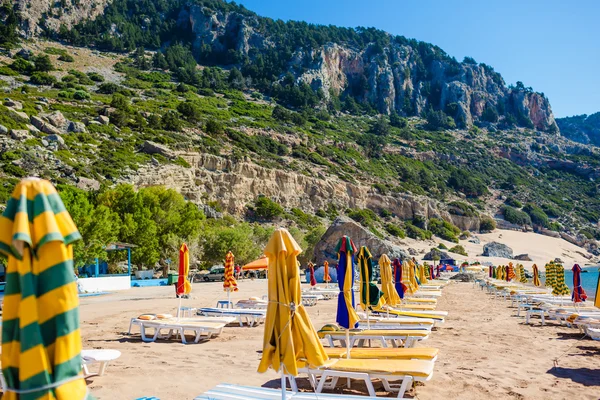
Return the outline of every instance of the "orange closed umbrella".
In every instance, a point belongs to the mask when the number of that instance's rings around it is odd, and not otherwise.
[[[231,304],[230,295],[232,291],[238,291],[237,282],[234,276],[234,257],[233,252],[229,251],[226,256],[225,261],[224,276],[223,289],[227,292],[228,298],[228,305]]]
[[[329,274],[329,265],[328,261],[325,261],[324,264],[324,275],[323,279],[327,286],[328,288],[328,285],[331,280],[331,278]]]

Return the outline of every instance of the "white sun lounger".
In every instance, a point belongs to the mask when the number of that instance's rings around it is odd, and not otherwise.
[[[94,376],[103,376],[109,363],[117,359],[121,356],[121,352],[117,350],[107,349],[91,349],[89,350],[82,350],[81,354],[84,374],[85,377]],[[95,364],[99,364],[98,372],[90,372],[89,367]]]
[[[412,294],[410,294],[411,297],[415,297],[434,298],[440,297],[442,296],[442,292],[441,291],[431,290],[420,290]]]
[[[199,322],[222,323],[228,325],[236,321],[237,319],[233,317],[220,317],[198,316],[186,318],[182,317],[179,320],[190,322]],[[133,325],[141,327],[142,323],[150,320],[144,320],[136,318],[132,318],[130,321],[130,327],[129,325],[128,335],[131,335]],[[149,321],[178,321],[178,319],[174,317],[163,319],[155,319]]]
[[[600,341],[600,328],[594,328],[587,326],[586,325],[585,330],[586,334],[589,336],[594,340]]]
[[[349,333],[349,347],[354,347],[355,343],[359,347],[363,347],[367,341],[379,341],[382,347],[388,347],[388,340],[393,347],[404,347],[408,348],[413,347],[417,341],[428,339],[432,331],[425,329],[406,330],[390,329],[385,330],[373,329],[367,330],[351,330]],[[328,341],[330,347],[335,347],[335,341],[341,341],[342,347],[346,347],[346,330],[339,330],[337,331],[318,331],[319,337]]]
[[[337,359],[329,360],[326,366],[318,368],[300,368],[299,372],[307,374],[316,393],[320,396],[323,389],[334,390],[340,378],[363,380],[370,396],[376,399],[376,393],[372,383],[372,379],[379,379],[387,392],[398,392],[397,398],[403,398],[406,391],[411,386],[413,381],[418,381],[422,382],[430,380],[433,374],[434,362],[425,360],[386,360],[352,359]],[[392,381],[400,383],[391,384]]]
[[[255,299],[249,299],[245,300],[241,300],[236,303],[236,308],[241,309],[267,309],[268,303],[269,302],[265,300]]]
[[[225,317],[235,317],[241,326],[245,324],[251,327],[258,325],[266,319],[266,309],[232,309],[210,308],[201,308],[197,310],[206,316]]]
[[[319,300],[324,300],[324,296],[320,294],[304,294],[304,292],[301,296],[303,306],[312,306],[316,305]]]
[[[209,339],[214,336],[218,336],[222,331],[226,324],[222,322],[209,322],[192,319],[183,318],[181,319],[145,320],[139,320],[135,323],[140,327],[141,340],[145,342],[154,342],[159,339],[167,340],[174,336],[179,336],[183,344],[188,343],[184,332],[193,332],[194,336],[194,343],[199,343],[202,338]],[[152,336],[146,335],[146,329],[153,329],[154,333]],[[166,333],[161,333],[166,330]]]
[[[230,384],[220,384],[195,398],[194,400],[282,400],[282,391],[279,389],[272,389],[260,387],[243,386]],[[377,399],[376,397],[366,396],[360,396],[314,393],[287,391],[285,400],[366,400]]]

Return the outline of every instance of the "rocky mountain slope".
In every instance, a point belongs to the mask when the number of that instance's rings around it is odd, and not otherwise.
[[[581,115],[557,119],[556,121],[561,131],[561,135],[573,141],[585,144],[592,144],[596,146],[600,146],[600,112],[589,115]]]
[[[28,36],[44,33],[61,37],[76,44],[87,45],[93,44],[108,50],[132,50],[136,47],[156,48],[178,40],[191,45],[195,56],[201,63],[237,65],[247,78],[271,94],[275,91],[273,86],[288,74],[299,91],[305,83],[326,103],[334,97],[352,98],[359,104],[385,114],[419,115],[430,110],[438,110],[450,116],[459,127],[467,128],[476,123],[500,123],[507,126],[516,125],[554,133],[557,129],[548,98],[521,84],[507,87],[502,77],[492,67],[469,58],[460,63],[437,46],[371,29],[355,29],[315,26],[299,22],[281,22],[258,16],[242,7],[216,0],[174,1],[168,3],[134,2],[130,0],[115,0],[107,5],[106,0],[98,2],[79,2],[60,7],[45,0],[15,0],[22,19],[21,28]]]

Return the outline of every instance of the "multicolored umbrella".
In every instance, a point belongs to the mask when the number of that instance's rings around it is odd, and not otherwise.
[[[556,271],[554,262],[551,262],[545,265],[545,286],[553,288],[556,284]]]
[[[514,274],[515,276],[514,281],[516,282],[520,282],[521,280],[520,270],[518,264],[515,268],[514,266]]]
[[[383,254],[379,259],[379,265],[380,269],[382,290],[383,298],[386,304],[393,306],[397,305],[401,303],[401,299],[394,285],[391,266],[391,261],[387,255]]]
[[[402,282],[403,274],[403,267],[402,262],[397,257],[393,263],[394,286],[399,297],[403,299],[405,295],[407,289],[406,285]]]
[[[336,250],[338,257],[338,283],[340,290],[338,297],[338,303],[336,321],[340,326],[346,329],[351,329],[356,328],[359,318],[354,309],[355,304],[354,301],[353,285],[354,281],[354,256],[357,251],[356,247],[352,241],[348,236],[343,236],[338,243]]]
[[[316,367],[322,366],[328,358],[302,303],[301,294],[300,275],[297,263],[297,257],[302,251],[290,233],[285,229],[277,229],[271,237],[265,249],[269,261],[268,270],[268,301],[264,332],[262,357],[257,372],[264,373],[270,368],[276,371],[280,371],[282,375],[282,391],[285,391],[285,375],[298,376],[298,361],[303,360],[306,364]]]
[[[522,283],[526,283],[528,282],[527,277],[525,273],[525,269],[523,265],[521,264],[519,265],[520,277],[520,282]]]
[[[587,299],[587,295],[581,285],[581,274],[582,268],[576,263],[572,269],[573,275],[573,284],[572,301],[575,303],[583,302]]]
[[[533,268],[533,282],[534,286],[538,287],[542,285],[541,284],[539,277],[539,272],[538,268],[536,264],[534,264],[532,268]]]
[[[555,296],[559,296],[566,295],[570,294],[570,290],[565,282],[564,271],[564,267],[559,264],[555,264],[556,285],[554,287],[552,293]]]
[[[362,246],[360,249],[357,260],[360,277],[360,306],[366,311],[368,316],[368,311],[371,307],[380,305],[381,297],[381,293],[376,284],[372,282],[373,278],[373,272],[372,255],[366,246]]]
[[[4,396],[7,400],[26,399],[41,399],[76,400],[89,398],[86,382],[83,378],[81,353],[82,345],[80,336],[78,290],[74,278],[73,254],[72,243],[82,238],[60,197],[49,181],[32,178],[21,180],[15,188],[0,221],[0,251],[8,257],[2,324],[2,350],[1,361],[5,384]]]
[[[331,278],[329,274],[329,265],[328,261],[325,261],[323,267],[324,265],[324,275],[323,279],[326,284],[327,282],[327,287],[331,279]]]
[[[311,262],[310,261],[308,265],[310,277],[310,286],[313,287],[317,285],[317,282],[315,277],[314,264]]]
[[[509,263],[508,267],[507,268],[507,275],[506,280],[509,281],[514,280],[516,277],[512,263]]]

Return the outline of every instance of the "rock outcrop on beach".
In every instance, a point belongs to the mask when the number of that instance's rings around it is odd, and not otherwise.
[[[496,257],[512,259],[513,257],[513,250],[508,246],[504,244],[496,242],[492,242],[485,245],[484,246],[482,255],[488,257]]]
[[[381,239],[354,221],[346,217],[338,217],[332,223],[314,249],[314,255],[317,265],[322,265],[325,260],[334,265],[338,262],[337,257],[336,247],[340,239],[345,235],[349,236],[357,246],[367,246],[376,262],[382,254],[387,254],[391,260],[398,258],[405,259],[409,257],[408,253],[404,249],[388,240]]]

